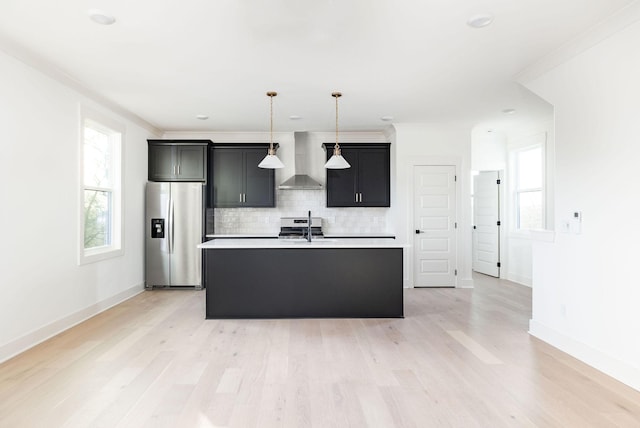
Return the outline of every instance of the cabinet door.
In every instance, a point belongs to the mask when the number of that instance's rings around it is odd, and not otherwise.
[[[178,146],[176,149],[176,153],[177,173],[176,180],[183,181],[205,181],[205,172],[206,146]]]
[[[244,152],[244,172],[245,184],[244,189],[245,197],[243,206],[248,207],[275,207],[275,190],[275,169],[269,169],[259,168],[258,165],[267,153],[267,149],[246,149]]]
[[[360,195],[358,206],[373,207],[390,207],[390,169],[389,150],[381,148],[374,148],[372,149],[360,149],[358,157],[358,167],[357,190]]]
[[[356,179],[358,164],[358,149],[342,148],[342,155],[352,168],[344,169],[326,169],[326,177],[327,207],[349,207],[360,206],[356,201]],[[327,150],[327,161],[332,155],[334,150]]]
[[[213,156],[213,173],[212,194],[213,207],[237,207],[242,206],[243,182],[243,154],[242,150],[217,148],[212,150]]]
[[[149,164],[148,162],[148,181],[171,181],[175,178],[174,171],[174,166],[173,147],[169,145],[148,145],[149,152],[148,155]]]

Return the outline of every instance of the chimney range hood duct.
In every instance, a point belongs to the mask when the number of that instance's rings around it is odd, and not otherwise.
[[[295,154],[294,175],[285,181],[277,187],[283,190],[322,190],[324,186],[309,176],[311,161],[311,154],[310,145],[307,132],[294,132],[294,150]]]

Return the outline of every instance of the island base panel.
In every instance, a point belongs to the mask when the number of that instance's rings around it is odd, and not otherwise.
[[[239,318],[342,318],[403,317],[402,248],[289,249],[258,248],[254,249],[225,249],[205,250],[206,317],[210,319]]]

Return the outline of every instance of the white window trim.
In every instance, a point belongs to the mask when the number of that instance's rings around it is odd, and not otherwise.
[[[79,122],[78,179],[78,199],[79,203],[78,216],[78,265],[84,265],[124,255],[124,158],[125,126],[119,122],[101,113],[84,106],[80,106]],[[84,247],[84,190],[88,188],[100,190],[91,186],[84,186],[84,130],[86,121],[89,121],[98,128],[102,128],[109,133],[119,134],[119,143],[115,147],[114,158],[120,160],[114,173],[113,200],[112,244],[108,246],[86,249]]]
[[[511,200],[509,203],[509,211],[510,225],[509,236],[516,238],[529,238],[532,230],[545,230],[547,223],[547,216],[546,193],[547,181],[546,177],[547,163],[546,149],[547,133],[543,133],[530,136],[517,143],[513,144],[508,147],[509,157],[509,169],[508,173],[510,185],[510,190]],[[541,147],[542,169],[542,188],[536,188],[518,189],[517,181],[518,167],[518,153],[536,148]],[[541,189],[542,207],[542,222],[541,229],[522,229],[518,227],[518,197],[520,192],[531,191],[535,191]]]

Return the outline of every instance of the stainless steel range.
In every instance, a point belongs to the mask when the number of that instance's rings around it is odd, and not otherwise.
[[[298,239],[307,237],[309,226],[309,218],[305,217],[281,217],[281,227],[279,235],[279,238],[284,239]],[[323,237],[322,226],[322,217],[311,217],[311,237],[316,238]]]

